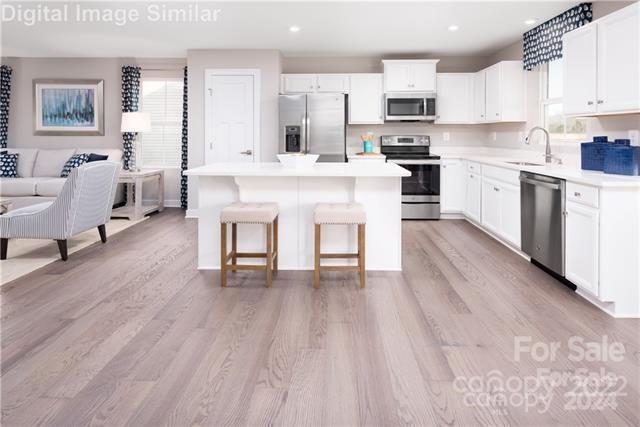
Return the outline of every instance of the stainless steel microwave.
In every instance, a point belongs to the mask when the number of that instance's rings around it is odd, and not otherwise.
[[[420,93],[385,93],[385,121],[435,121],[436,117],[436,92],[424,92]]]

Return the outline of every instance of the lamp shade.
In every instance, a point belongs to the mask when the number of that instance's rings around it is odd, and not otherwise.
[[[140,132],[146,132],[151,130],[151,120],[150,113],[140,112],[126,112],[122,113],[121,132],[129,132],[133,133]]]

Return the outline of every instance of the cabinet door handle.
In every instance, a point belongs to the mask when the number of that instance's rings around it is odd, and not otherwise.
[[[249,149],[241,152],[240,153],[240,154],[247,155],[252,155],[252,150]]]
[[[494,187],[494,191],[499,192],[500,191],[498,187]]]
[[[597,102],[598,104],[602,104],[605,102],[602,100],[598,100]]]
[[[579,192],[574,192],[574,196],[577,197],[581,197],[581,193]]]
[[[588,100],[587,105],[589,105],[589,106],[594,104],[593,101],[589,101]]]

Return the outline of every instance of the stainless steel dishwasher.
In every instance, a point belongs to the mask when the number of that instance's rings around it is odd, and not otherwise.
[[[521,249],[530,256],[535,264],[539,264],[560,276],[565,277],[565,180],[527,172],[521,172],[519,178],[521,183],[520,187],[521,197]]]

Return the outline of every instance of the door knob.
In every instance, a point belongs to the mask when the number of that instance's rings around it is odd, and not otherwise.
[[[252,155],[252,150],[248,149],[250,150],[246,150],[239,153],[241,154],[246,155]]]

